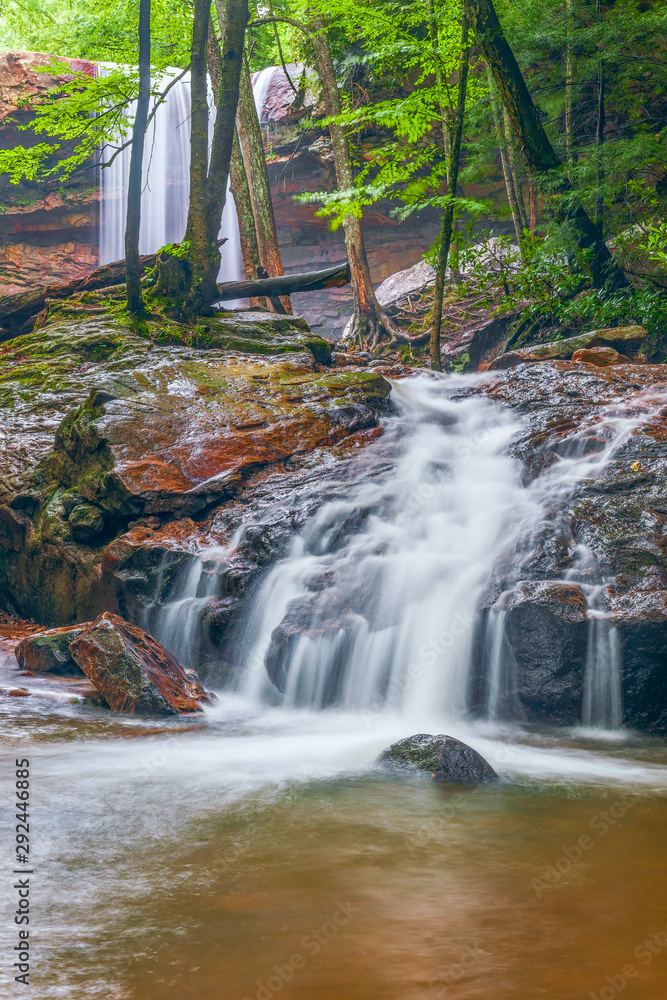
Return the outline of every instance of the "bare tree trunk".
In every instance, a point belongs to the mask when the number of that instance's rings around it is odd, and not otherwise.
[[[176,298],[182,312],[190,316],[209,311],[217,296],[217,276],[220,264],[220,256],[217,239],[225,202],[234,135],[245,30],[249,17],[247,0],[226,0],[225,29],[222,36],[220,81],[216,101],[217,111],[211,146],[210,163],[208,153],[208,120],[207,59],[210,16],[210,0],[194,0],[191,54],[191,153],[189,209],[184,242],[185,257],[160,254],[157,287]]]
[[[444,287],[452,235],[454,218],[454,202],[457,187],[463,127],[470,56],[469,27],[465,13],[462,18],[461,55],[459,69],[458,94],[457,106],[454,118],[450,143],[450,155],[447,174],[447,187],[450,198],[445,207],[443,216],[435,279],[433,316],[430,343],[430,354],[431,368],[441,371],[441,345],[440,341]]]
[[[519,170],[515,147],[515,140],[507,112],[503,108],[503,117],[504,129],[507,145],[508,160],[514,189],[517,206],[517,211],[522,233],[527,227],[527,222],[524,201],[522,179]]]
[[[189,244],[187,256],[191,271],[190,298],[191,311],[198,311],[202,291],[206,297],[206,290],[202,286],[209,276],[211,268],[211,252],[208,219],[208,105],[207,82],[207,52],[210,0],[194,0],[194,12],[191,47],[191,148],[189,206],[185,237],[185,242]]]
[[[128,197],[125,240],[127,303],[128,310],[137,316],[144,313],[144,305],[140,281],[142,270],[139,257],[139,246],[141,211],[142,170],[145,134],[150,98],[150,49],[151,45],[150,24],[150,0],[140,0],[139,31],[139,92],[133,128],[130,166],[128,184]]]
[[[501,28],[492,0],[464,0],[464,7],[476,35],[485,60],[491,69],[504,105],[529,167],[549,194],[551,206],[558,221],[563,224],[567,223],[574,233],[579,247],[592,253],[588,262],[594,286],[599,288],[608,283],[614,288],[629,287],[629,283],[600,236],[598,229],[574,194],[571,182],[558,170],[562,165],[549,140],[514,56]]]
[[[502,169],[517,242],[521,247],[522,230],[517,201],[509,160],[508,147],[502,121],[502,112],[497,99],[490,69],[486,68],[496,134],[498,143]]]
[[[575,62],[573,48],[573,6],[574,0],[566,0],[566,16],[567,20],[566,31],[566,60],[565,83],[565,126],[566,158],[569,165],[576,163],[577,155],[574,139],[573,94]]]
[[[230,185],[236,208],[240,242],[246,279],[251,280],[256,279],[261,265],[259,255],[258,245],[249,187],[237,131],[235,129],[230,162]],[[208,68],[215,99],[217,102],[222,72],[222,60],[212,16],[209,23],[208,56]],[[250,306],[265,306],[264,298],[250,298]]]
[[[530,220],[529,225],[531,232],[536,232],[538,221],[538,206],[537,189],[532,176],[531,175],[529,183]]]
[[[260,123],[255,105],[247,57],[244,52],[237,113],[237,128],[249,183],[249,187],[256,229],[260,263],[270,277],[282,275],[283,271],[278,242],[270,186],[269,182]],[[289,297],[283,297],[282,301],[286,312],[292,313]]]
[[[603,153],[605,126],[605,83],[604,60],[600,58],[598,68],[598,111],[596,135],[597,175],[597,190],[595,211],[596,223],[601,238],[604,239],[604,189],[605,173]],[[598,20],[601,21],[602,17],[601,0],[597,0],[596,9]]]
[[[360,219],[350,213],[345,219],[343,224],[347,254],[350,267],[354,301],[351,337],[373,349],[380,345],[383,335],[388,335],[392,343],[396,336],[406,339],[399,328],[385,314],[378,303],[372,284]],[[341,115],[341,104],[327,29],[323,20],[317,11],[311,10],[311,38],[315,53],[326,111],[331,120],[329,126],[338,189],[342,192],[353,190],[354,182],[349,145],[345,131],[336,119]]]

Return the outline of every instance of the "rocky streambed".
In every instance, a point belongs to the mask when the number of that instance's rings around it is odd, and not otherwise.
[[[262,580],[322,506],[366,482],[381,481],[395,460],[397,402],[391,385],[416,373],[400,365],[337,353],[301,321],[262,314],[221,315],[183,337],[167,327],[138,335],[107,311],[85,316],[63,310],[41,329],[3,344],[0,357],[3,469],[0,484],[0,593],[4,611],[52,627],[89,622],[105,611],[151,628],[183,592],[183,582],[196,564],[200,600],[187,648],[206,684],[219,686],[238,665],[243,627]],[[667,377],[664,365],[632,364],[611,355],[603,365],[592,361],[518,359],[506,370],[433,379],[433,390],[455,406],[482,397],[517,420],[508,446],[522,484],[542,513],[524,532],[506,521],[509,548],[501,548],[478,601],[466,688],[467,710],[480,715],[506,714],[530,722],[577,724],[591,698],[591,621],[622,666],[623,722],[654,733],[667,730],[667,687],[664,648],[667,625],[666,479]],[[319,610],[300,619],[291,604],[276,640],[346,632],[351,614],[377,632],[384,625],[358,587],[343,608],[338,584],[322,573],[309,587]],[[359,534],[375,512],[358,507],[337,522],[331,552]],[[502,619],[503,657],[494,659],[492,634]],[[418,419],[444,423],[438,407]]]

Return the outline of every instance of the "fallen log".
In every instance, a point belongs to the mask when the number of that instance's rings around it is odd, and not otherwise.
[[[31,289],[0,299],[0,320],[18,313],[26,317],[33,312],[38,312],[45,304],[47,299],[64,299],[81,292],[111,287],[125,282],[125,259],[104,265],[82,279],[77,279],[64,285],[55,285]],[[156,264],[157,254],[141,255],[140,260],[142,273]]]
[[[342,286],[350,282],[350,272],[348,263],[319,271],[291,274],[253,280],[218,283],[218,301],[256,297],[290,295],[299,292],[318,290]]]
[[[101,266],[82,279],[77,279],[66,284],[31,289],[0,299],[0,321],[13,316],[20,316],[22,321],[43,308],[47,299],[66,299],[76,294],[124,284],[126,279],[126,264],[124,258]],[[159,253],[140,255],[139,259],[142,275],[155,266]],[[224,238],[217,241],[219,247],[228,240]]]
[[[20,328],[32,317],[44,309],[48,301],[66,299],[79,293],[118,286],[125,282],[125,259],[101,266],[85,278],[65,284],[32,289],[0,299],[0,325],[6,329],[0,336],[1,340],[24,331]],[[272,298],[297,292],[323,289],[343,286],[350,281],[349,265],[345,264],[323,270],[247,281],[229,282],[218,284],[218,301],[265,296]],[[141,255],[140,262],[143,274],[157,263],[157,254]]]

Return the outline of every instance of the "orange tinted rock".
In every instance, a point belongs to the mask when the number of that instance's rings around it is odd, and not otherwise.
[[[71,656],[69,649],[70,643],[82,633],[91,623],[85,623],[77,626],[71,626],[42,631],[31,635],[22,640],[16,647],[15,654],[19,667],[26,670],[41,672],[80,674],[80,669]]]
[[[610,347],[595,347],[576,351],[572,356],[572,361],[576,363],[581,362],[592,364],[600,367],[604,367],[609,365],[631,363],[631,359]]]
[[[104,612],[70,644],[70,651],[74,659],[114,711],[129,714],[154,715],[199,713],[212,698],[152,636],[116,615]]]

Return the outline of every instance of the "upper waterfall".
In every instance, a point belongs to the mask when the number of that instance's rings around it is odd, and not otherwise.
[[[190,73],[173,85],[148,126],[143,159],[143,182],[141,208],[140,254],[149,254],[170,243],[180,242],[184,237],[188,208],[190,155]],[[125,258],[124,243],[131,146],[127,146],[116,156],[111,165],[100,169],[99,262],[103,264]],[[236,209],[229,187],[219,235],[228,241],[221,246],[220,279],[231,281],[244,277]],[[155,82],[162,91],[180,70],[168,70]],[[212,135],[216,112],[209,86],[209,141]],[[103,74],[108,66],[99,64],[98,73]],[[104,152],[105,159],[111,159],[113,149]],[[135,112],[132,105],[130,116]]]

